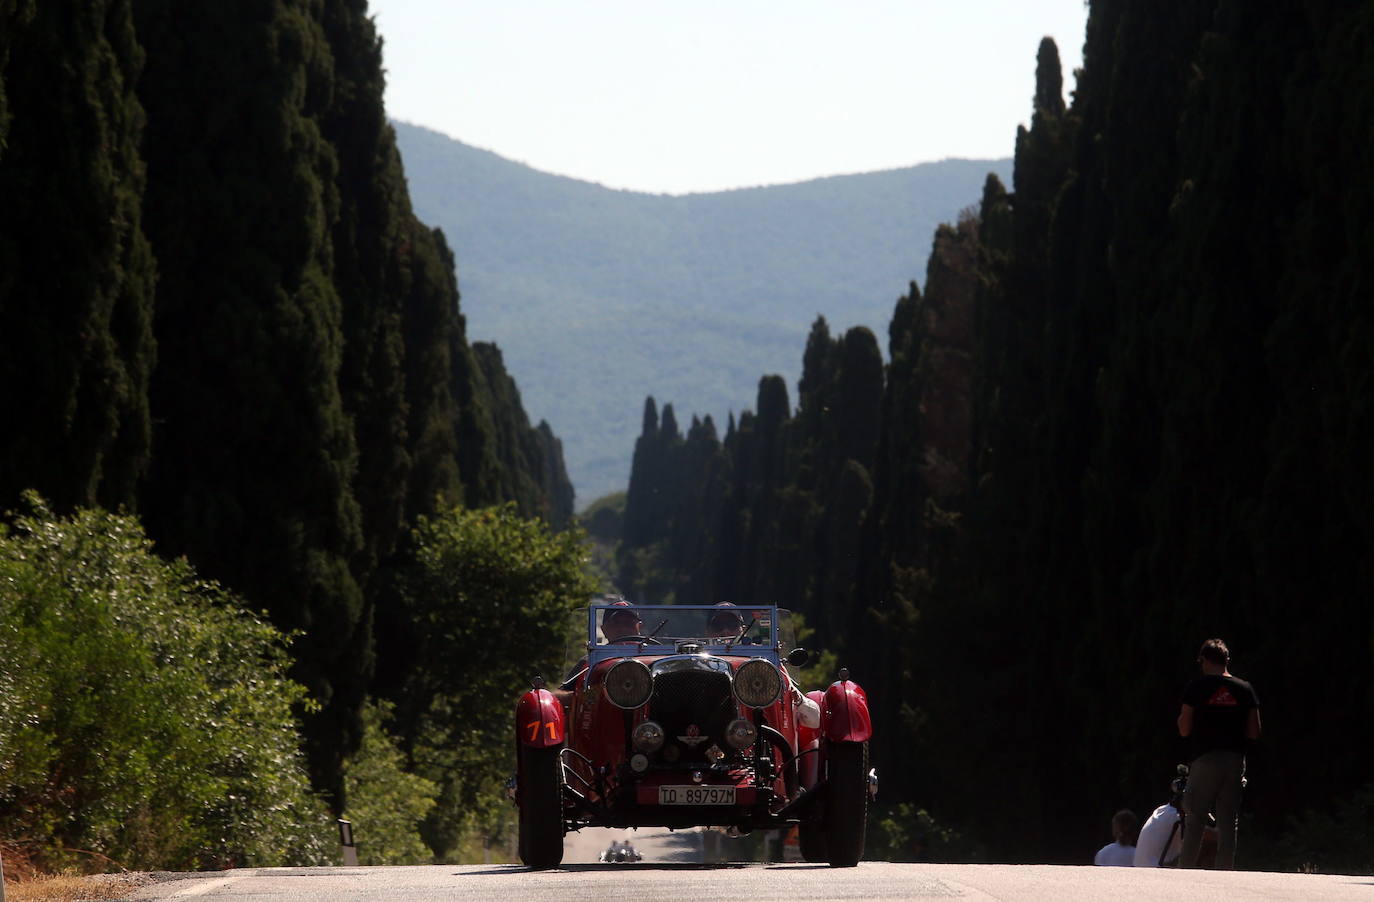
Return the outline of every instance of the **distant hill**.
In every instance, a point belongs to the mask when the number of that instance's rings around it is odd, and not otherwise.
[[[783,373],[794,395],[806,337],[816,314],[824,314],[835,331],[860,323],[874,329],[884,347],[893,305],[912,279],[922,282],[935,227],[977,201],[989,170],[1010,183],[1010,161],[950,160],[883,172],[832,177],[795,184],[682,196],[635,193],[544,173],[421,127],[394,122],[416,213],[423,221],[443,229],[456,253],[460,288],[470,336],[498,343],[532,420],[546,419],[560,437],[580,507],[625,485],[646,394],[673,405],[685,427],[692,413],[712,414],[723,431],[726,412],[753,405],[760,373]]]

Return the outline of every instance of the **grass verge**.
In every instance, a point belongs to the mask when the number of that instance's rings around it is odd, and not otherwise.
[[[113,875],[78,876],[52,875],[36,876],[22,882],[5,882],[6,902],[100,902],[125,898],[147,881],[142,874],[118,874]]]

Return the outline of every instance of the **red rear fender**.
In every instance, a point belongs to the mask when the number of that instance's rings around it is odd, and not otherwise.
[[[562,746],[565,736],[564,712],[561,705],[547,688],[530,689],[520,697],[517,707],[516,718],[517,741],[520,745],[539,748]]]
[[[865,691],[856,683],[846,679],[834,683],[825,691],[822,712],[821,732],[830,741],[860,742],[870,740],[872,733],[872,724]]]

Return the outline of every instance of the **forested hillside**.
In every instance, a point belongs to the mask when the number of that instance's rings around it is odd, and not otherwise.
[[[919,273],[919,255],[936,225],[973,202],[988,170],[1010,178],[1010,161],[950,160],[883,172],[833,177],[795,184],[676,197],[615,190],[537,171],[414,125],[394,123],[417,213],[442,228],[455,244],[467,313],[478,331],[499,341],[534,416],[547,419],[564,440],[570,474],[582,506],[625,486],[638,422],[632,411],[645,394],[684,398],[720,419],[750,404],[758,372],[798,373],[796,349],[817,313],[842,326],[882,323],[901,285]]]
[[[378,656],[410,654],[374,641],[374,623],[395,626],[415,615],[399,584],[415,564],[411,532],[423,521],[503,502],[558,529],[571,522],[572,497],[559,442],[546,423],[532,428],[497,348],[468,341],[448,241],[414,215],[393,131],[384,114],[381,48],[364,0],[269,0],[189,5],[161,0],[43,3],[0,1],[0,387],[0,510],[16,509],[24,490],[36,490],[61,516],[97,506],[137,516],[162,557],[186,559],[200,578],[215,580],[293,639],[291,677],[305,686],[310,702],[301,703],[310,776],[336,810],[343,809],[343,761],[357,750]],[[0,821],[30,809],[0,786]],[[404,689],[393,683],[375,690],[401,700]]]
[[[1297,5],[1092,0],[1082,74],[1067,106],[1056,46],[1040,46],[1030,127],[1019,130],[1011,186],[990,175],[975,211],[936,231],[923,290],[913,284],[891,314],[886,368],[867,329],[832,335],[823,319],[813,324],[795,404],[782,377],[763,377],[755,409],[719,428],[648,401],[626,501],[618,581],[633,596],[788,603],[823,628],[817,641],[840,652],[877,706],[875,752],[887,808],[881,831],[897,854],[912,854],[914,837],[933,856],[1086,863],[1108,837],[1107,820],[1121,806],[1145,814],[1166,800],[1179,748],[1174,719],[1201,640],[1220,635],[1232,643],[1232,670],[1257,686],[1266,734],[1252,755],[1238,857],[1241,866],[1374,872],[1374,787],[1367,764],[1374,710],[1374,494],[1369,465],[1374,458],[1374,336],[1369,315],[1374,213],[1367,162],[1374,135],[1374,4],[1318,2]]]

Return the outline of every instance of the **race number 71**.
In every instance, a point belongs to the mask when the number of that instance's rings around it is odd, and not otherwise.
[[[559,739],[557,722],[542,722],[542,728],[547,729],[549,740],[555,740]],[[528,724],[529,736],[529,741],[536,741],[539,737],[539,732],[541,728],[541,721],[534,721]]]

